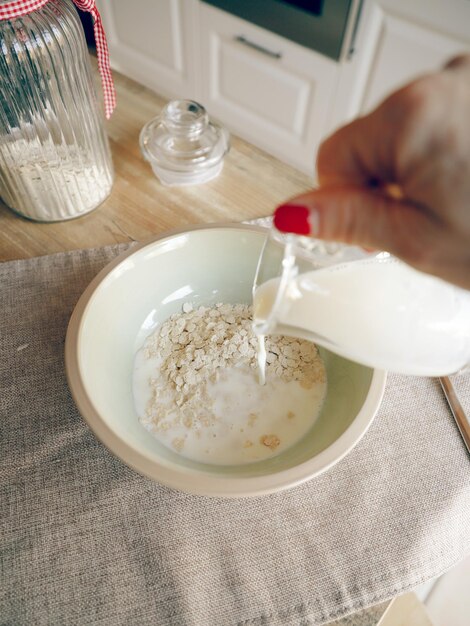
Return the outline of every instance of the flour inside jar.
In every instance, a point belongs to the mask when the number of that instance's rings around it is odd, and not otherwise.
[[[134,367],[133,386],[136,411],[143,426],[162,443],[184,456],[197,461],[225,465],[255,462],[277,455],[299,441],[310,429],[320,413],[326,391],[326,376],[324,366],[315,346],[311,342],[285,337],[265,337],[266,359],[265,384],[260,384],[258,372],[258,339],[252,332],[252,307],[240,304],[222,304],[194,309],[186,302],[182,313],[173,315],[156,329],[136,355]]]

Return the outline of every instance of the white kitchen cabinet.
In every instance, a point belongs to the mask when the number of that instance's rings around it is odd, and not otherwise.
[[[375,31],[370,32],[369,36],[377,39],[367,83],[362,99],[361,110],[369,110],[378,104],[387,93],[417,76],[437,69],[452,57],[470,48],[470,2],[458,3],[433,2],[428,0],[413,3],[400,1],[379,3],[373,8],[377,12]],[[434,8],[447,4],[447,10],[437,18]],[[420,3],[423,11],[416,13],[416,7]],[[466,30],[462,32],[462,19],[466,25]],[[410,4],[415,10],[410,13]],[[455,10],[460,3],[460,11]]]
[[[99,0],[98,4],[103,18],[113,67],[169,98],[190,98],[201,102],[212,116],[234,132],[302,171],[312,174],[315,155],[322,138],[350,119],[373,108],[389,93],[419,75],[437,69],[452,56],[470,49],[470,0],[364,0],[352,58],[335,61],[199,0]]]
[[[107,37],[112,67],[165,96],[197,99],[199,95],[198,90],[198,79],[199,65],[197,55],[198,41],[197,15],[199,6],[198,0],[138,0],[134,2],[127,0],[98,0],[97,4],[101,14]]]
[[[369,111],[380,103],[388,94],[419,76],[437,70],[452,57],[470,50],[470,1],[464,0],[365,0],[356,44],[357,50],[352,60],[341,63],[338,87],[333,99],[330,129],[340,125],[357,115]]]
[[[369,77],[367,87],[363,96],[362,109],[369,110],[379,103],[385,94],[394,88],[423,73],[437,69],[447,60],[461,51],[464,46],[451,38],[438,32],[434,32],[417,24],[410,23],[387,13],[382,14],[382,30]]]
[[[202,59],[202,95],[204,104],[213,115],[222,120],[239,135],[263,148],[281,159],[303,170],[312,171],[314,151],[323,134],[331,100],[336,84],[338,68],[336,62],[234,16],[206,4],[201,4],[200,24]]]

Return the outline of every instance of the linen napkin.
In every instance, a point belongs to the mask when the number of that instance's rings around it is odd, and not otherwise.
[[[108,452],[90,431],[72,401],[65,377],[63,352],[67,322],[82,291],[105,264],[127,248],[127,244],[0,264],[0,548],[1,552],[0,623],[7,625],[83,625],[90,624],[182,626],[302,626],[323,624],[389,599],[445,571],[470,552],[470,460],[436,380],[390,375],[381,409],[366,435],[350,454],[326,473],[298,487],[282,493],[252,499],[226,500],[182,494],[142,477]],[[470,380],[455,379],[464,408],[470,405]]]

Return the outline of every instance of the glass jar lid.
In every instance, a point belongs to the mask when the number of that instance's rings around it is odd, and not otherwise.
[[[219,174],[223,165],[223,159],[229,148],[229,135],[226,130],[211,122],[205,109],[201,104],[190,100],[176,100],[168,103],[159,115],[148,122],[143,128],[140,135],[140,144],[143,155],[150,163],[155,174],[163,184],[170,185],[196,184],[206,182]]]

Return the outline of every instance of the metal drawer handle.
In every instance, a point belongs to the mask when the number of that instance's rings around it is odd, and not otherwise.
[[[272,58],[278,59],[282,59],[282,53],[273,51],[266,48],[254,42],[249,40],[242,35],[239,35],[234,38],[237,42],[241,43],[266,55]]]

